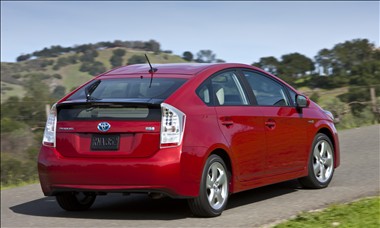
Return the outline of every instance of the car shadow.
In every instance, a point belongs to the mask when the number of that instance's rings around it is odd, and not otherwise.
[[[297,180],[292,180],[284,182],[275,184],[246,191],[238,193],[231,195],[227,206],[226,210],[261,201],[292,193],[297,191],[302,188]]]
[[[90,210],[78,212],[71,212],[65,211],[59,207],[54,197],[45,197],[32,201],[10,207],[11,210],[15,213],[33,216],[73,218],[123,220],[174,220],[193,217],[185,199],[172,199],[168,197],[154,200],[143,194],[132,194],[128,196],[124,196],[121,194],[113,193],[106,196],[99,196]],[[231,196],[228,203],[226,210],[245,205],[269,199],[291,193],[298,190],[299,186],[297,181],[289,181],[272,185],[238,193]]]

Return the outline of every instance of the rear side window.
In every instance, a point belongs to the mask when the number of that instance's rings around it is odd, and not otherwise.
[[[220,73],[214,76],[199,87],[197,91],[198,96],[202,99],[205,104],[209,105],[213,104],[211,102],[213,98],[213,102],[215,106],[221,106],[248,105],[248,101],[243,89],[235,72],[231,71]]]
[[[254,72],[247,71],[243,71],[246,78],[249,83],[257,101],[258,105],[265,106],[289,106],[290,104],[286,91],[285,87],[279,83],[261,74]]]
[[[171,78],[153,78],[152,84],[150,82],[150,78],[146,77],[144,78],[131,78],[109,79],[102,79],[100,83],[96,88],[91,95],[95,99],[112,99],[114,98],[119,99],[142,98],[165,99],[168,97],[184,83],[187,79]],[[85,87],[83,87],[66,100],[72,100],[85,99]]]

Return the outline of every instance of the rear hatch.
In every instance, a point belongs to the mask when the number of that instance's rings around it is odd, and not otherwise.
[[[63,103],[57,106],[57,118],[56,147],[57,151],[64,156],[69,157],[145,157],[150,156],[156,152],[159,148],[161,111],[159,104],[148,104],[121,102],[88,102],[84,103]]]
[[[118,158],[122,157],[135,158],[149,157],[156,153],[160,147],[161,108],[160,104],[172,93],[184,83],[185,79],[170,79],[162,78],[154,79],[152,84],[146,80],[134,78],[112,79],[102,80],[91,93],[91,100],[85,99],[88,94],[84,88],[75,93],[64,102],[57,104],[56,149],[62,156],[69,157],[113,157]]]

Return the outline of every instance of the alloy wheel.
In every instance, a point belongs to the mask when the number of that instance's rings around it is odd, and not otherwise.
[[[207,175],[206,186],[206,190],[208,201],[211,207],[216,210],[220,209],[224,204],[228,196],[228,180],[226,171],[223,166],[223,165],[218,162],[216,162],[210,165]]]
[[[333,154],[332,149],[330,145],[327,141],[323,140],[320,140],[315,146],[313,152],[313,166],[314,174],[317,180],[322,183],[326,182],[329,179],[333,172]]]

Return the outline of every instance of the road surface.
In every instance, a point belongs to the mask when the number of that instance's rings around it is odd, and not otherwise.
[[[341,165],[336,171],[333,179],[328,188],[320,190],[306,190],[299,187],[297,181],[290,181],[260,188],[232,195],[226,209],[221,216],[214,218],[197,218],[192,216],[185,200],[175,200],[168,198],[154,200],[142,195],[123,196],[119,194],[113,194],[98,197],[91,210],[83,212],[65,212],[57,204],[54,197],[44,197],[38,184],[1,191],[1,227],[260,227],[295,215],[299,212],[322,208],[333,203],[345,202],[367,196],[378,195],[380,182],[379,177],[379,137],[380,125],[374,125],[340,132],[341,152]]]

